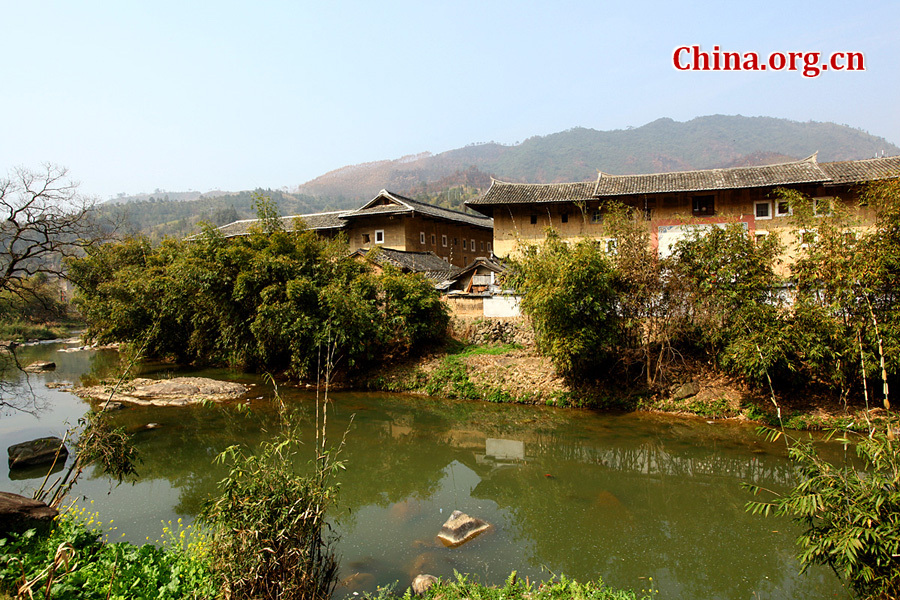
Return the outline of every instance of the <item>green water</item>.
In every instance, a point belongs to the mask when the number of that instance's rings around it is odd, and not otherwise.
[[[348,430],[339,506],[335,514],[343,586],[339,596],[399,581],[402,589],[421,571],[447,577],[457,571],[473,574],[486,583],[500,583],[513,570],[534,580],[561,574],[583,580],[600,578],[612,586],[642,591],[652,578],[660,598],[847,598],[837,578],[824,568],[801,575],[794,557],[796,531],[787,520],[749,516],[743,509],[750,496],[740,485],[749,481],[774,489],[784,489],[794,481],[783,443],[770,445],[754,434],[753,426],[639,414],[620,414],[473,403],[401,395],[333,393],[328,434],[336,441]],[[261,380],[223,371],[191,373],[256,383],[248,395],[250,411],[238,411],[235,403],[215,407],[130,408],[114,413],[115,422],[133,431],[143,460],[137,482],[116,487],[96,473],[88,473],[74,491],[119,528],[114,534],[136,543],[159,538],[163,521],[180,518],[190,522],[225,471],[211,462],[223,448],[236,443],[254,445],[278,429],[269,391]],[[60,353],[58,344],[23,348],[23,363],[36,359],[57,361],[57,371],[28,377],[35,399],[22,386],[4,396],[42,409],[35,415],[7,410],[0,419],[0,437],[5,445],[45,435],[60,434],[86,410],[87,404],[68,393],[45,388],[46,381],[78,381],[106,376],[118,361],[115,352]],[[455,508],[490,522],[493,529],[457,549],[444,548],[434,537]],[[284,385],[281,390],[289,405],[304,414],[304,438],[311,441],[315,395]],[[39,473],[16,474],[0,473],[0,489],[28,494],[39,482]],[[161,378],[171,373],[169,366],[144,365],[145,374]],[[834,445],[824,450],[841,460],[845,449]]]

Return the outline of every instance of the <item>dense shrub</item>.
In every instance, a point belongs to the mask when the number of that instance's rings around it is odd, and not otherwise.
[[[86,257],[71,262],[70,273],[79,290],[78,304],[88,322],[88,334],[101,341],[147,340],[146,353],[151,356],[171,356],[181,362],[223,363],[251,370],[287,370],[302,378],[315,372],[320,358],[317,348],[329,344],[338,367],[356,367],[389,356],[406,353],[441,338],[447,328],[448,315],[431,284],[423,278],[387,270],[381,274],[372,273],[367,265],[347,257],[346,242],[322,240],[312,232],[286,232],[273,225],[241,238],[225,240],[215,229],[208,228],[197,239],[179,242],[168,240],[155,249],[144,239],[131,239],[90,250]]]
[[[179,524],[165,528],[160,545],[150,543],[139,546],[125,542],[105,544],[104,535],[113,535],[117,527],[108,524],[105,533],[97,515],[75,507],[61,514],[48,534],[42,536],[32,529],[20,534],[0,535],[0,590],[22,597],[41,597],[62,599],[155,598],[165,600],[212,598],[217,591],[213,585],[202,535],[195,535]]]
[[[834,465],[820,458],[811,444],[794,441],[788,453],[799,469],[800,483],[784,495],[776,495],[768,501],[748,503],[748,510],[757,514],[772,514],[789,516],[804,529],[797,541],[801,549],[799,558],[804,570],[811,565],[829,565],[862,599],[892,599],[900,597],[900,454],[892,434],[884,430],[867,437],[839,440],[855,444],[856,450],[863,463],[862,468]],[[755,493],[764,492],[757,486],[747,485]]]

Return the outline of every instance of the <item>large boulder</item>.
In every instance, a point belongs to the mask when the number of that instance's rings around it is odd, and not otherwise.
[[[460,511],[455,510],[444,524],[439,532],[438,537],[445,546],[452,547],[457,547],[473,539],[485,531],[490,528],[490,524],[480,519],[474,518]]]
[[[208,401],[219,401],[237,399],[245,394],[249,388],[243,384],[199,377],[177,377],[170,379],[157,380],[142,378],[137,378],[120,387],[112,397],[112,401],[141,405],[166,406],[181,406]],[[80,397],[105,403],[109,398],[113,388],[109,386],[95,386],[86,388],[77,388],[71,391]]]
[[[59,512],[39,501],[16,494],[5,492],[0,492],[0,536],[7,533],[18,532],[33,528],[40,529],[48,527]]]
[[[64,463],[68,455],[68,451],[61,438],[50,436],[16,444],[8,447],[8,459],[10,469],[23,468],[52,463],[59,451],[59,462]]]

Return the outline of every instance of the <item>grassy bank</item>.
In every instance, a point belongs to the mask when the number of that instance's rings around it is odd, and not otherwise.
[[[70,324],[48,323],[37,324],[19,320],[0,323],[0,340],[13,341],[21,343],[29,341],[57,339],[67,337],[68,332],[71,328]]]
[[[697,361],[686,362],[677,376],[679,382],[662,389],[650,390],[638,383],[616,381],[591,387],[574,387],[556,374],[549,359],[538,354],[534,348],[509,344],[475,345],[452,340],[431,354],[375,371],[351,383],[354,387],[376,391],[411,393],[454,399],[620,410],[639,410],[700,417],[709,420],[733,419],[798,430],[816,430],[838,428],[863,431],[868,429],[870,423],[879,423],[888,414],[883,409],[845,406],[835,394],[823,389],[810,390],[802,394],[781,394],[776,399],[781,410],[781,419],[769,394],[749,386],[735,377],[721,373]],[[696,390],[683,397],[680,390],[686,381],[696,385]]]

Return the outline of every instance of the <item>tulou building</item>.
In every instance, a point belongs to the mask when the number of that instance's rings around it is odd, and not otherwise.
[[[541,242],[550,226],[566,240],[590,239],[604,242],[604,206],[613,201],[638,209],[646,220],[652,247],[662,256],[667,256],[678,241],[695,229],[738,222],[753,236],[769,235],[790,228],[791,207],[779,197],[778,188],[794,190],[812,198],[814,211],[825,214],[840,202],[857,218],[858,227],[866,227],[874,218],[874,210],[860,202],[861,185],[900,176],[900,157],[820,163],[814,155],[802,160],[772,165],[633,175],[612,175],[601,172],[595,181],[552,184],[528,184],[494,181],[484,196],[465,203],[471,208],[494,220],[493,250],[500,257],[509,256],[520,242],[532,243]]]
[[[414,200],[383,189],[375,198],[356,210],[317,213],[282,217],[285,229],[290,230],[299,225],[327,237],[333,237],[342,232],[347,237],[351,252],[364,256],[371,250],[378,248],[386,250],[381,255],[387,262],[418,272],[419,266],[429,272],[441,272],[441,262],[446,263],[448,273],[451,267],[465,268],[481,256],[489,256],[492,250],[493,236],[493,224],[491,218],[443,208]],[[234,222],[220,227],[219,231],[226,237],[247,235],[252,227],[259,220],[251,219]]]

